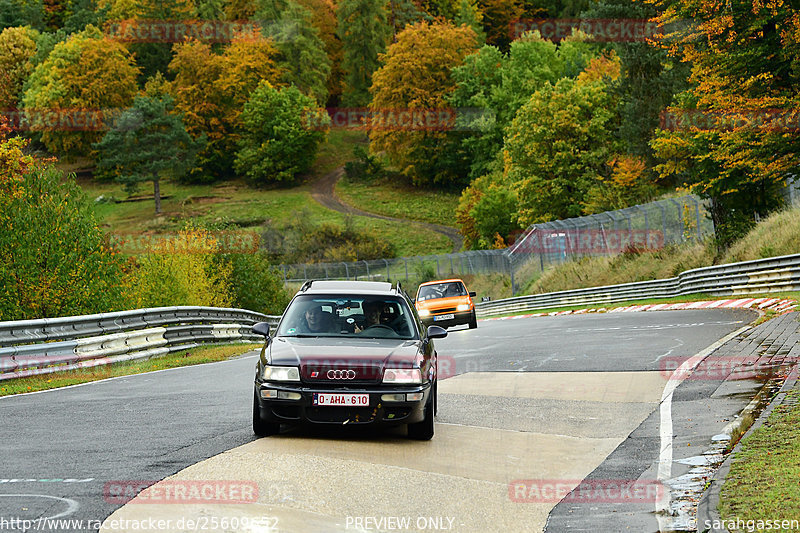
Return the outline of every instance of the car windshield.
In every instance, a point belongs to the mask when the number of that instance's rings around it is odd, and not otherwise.
[[[343,337],[417,339],[417,332],[408,306],[401,298],[361,295],[344,297],[337,295],[299,295],[288,307],[279,325],[277,336],[292,337]]]
[[[468,294],[462,282],[444,282],[421,286],[418,293],[417,300],[421,301],[433,299],[460,296],[465,296]]]

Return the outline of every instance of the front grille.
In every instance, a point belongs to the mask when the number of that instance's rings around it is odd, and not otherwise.
[[[348,424],[360,424],[372,422],[377,414],[377,408],[373,407],[365,408],[331,407],[310,407],[306,409],[306,415],[307,419],[313,422],[326,423],[343,423],[347,420]]]
[[[451,307],[453,308],[443,308],[430,311],[434,314],[441,314],[452,313],[456,311],[456,307]]]

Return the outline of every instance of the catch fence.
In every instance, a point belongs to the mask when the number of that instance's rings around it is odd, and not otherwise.
[[[300,283],[309,279],[335,279],[395,281],[400,280],[412,285],[428,280],[479,274],[497,274],[510,277],[512,295],[529,280],[551,266],[579,257],[615,255],[629,250],[662,248],[667,245],[700,239],[713,233],[713,225],[707,214],[706,204],[693,194],[597,214],[532,225],[517,238],[514,245],[504,249],[470,251],[457,253],[349,262],[278,265],[285,283]]]

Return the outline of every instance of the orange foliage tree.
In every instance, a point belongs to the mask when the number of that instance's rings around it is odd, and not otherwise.
[[[449,160],[451,154],[441,145],[449,140],[447,130],[451,125],[441,118],[440,112],[448,108],[448,97],[456,87],[450,71],[478,48],[478,42],[474,31],[466,26],[457,27],[445,22],[431,23],[421,22],[409,26],[397,35],[397,39],[382,57],[385,65],[374,73],[372,89],[373,99],[369,107],[375,114],[385,118],[404,110],[431,110],[434,114],[431,121],[416,124],[418,131],[414,131],[415,126],[387,124],[371,131],[371,152],[376,153],[385,151],[391,163],[418,185],[438,184],[447,186],[464,179],[454,172]]]

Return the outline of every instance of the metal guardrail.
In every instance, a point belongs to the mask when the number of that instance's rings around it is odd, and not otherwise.
[[[667,298],[696,293],[703,293],[715,296],[741,296],[762,293],[800,290],[800,254],[699,268],[686,271],[673,278],[531,295],[486,302],[476,303],[476,314],[480,317],[531,310],[578,305],[600,305],[624,301],[657,298]]]
[[[44,319],[0,322],[0,380],[85,368],[136,359],[146,359],[193,348],[208,343],[260,342],[263,338],[251,332],[251,325],[263,321],[276,325],[280,317],[239,309],[189,306],[144,309],[91,315]]]

